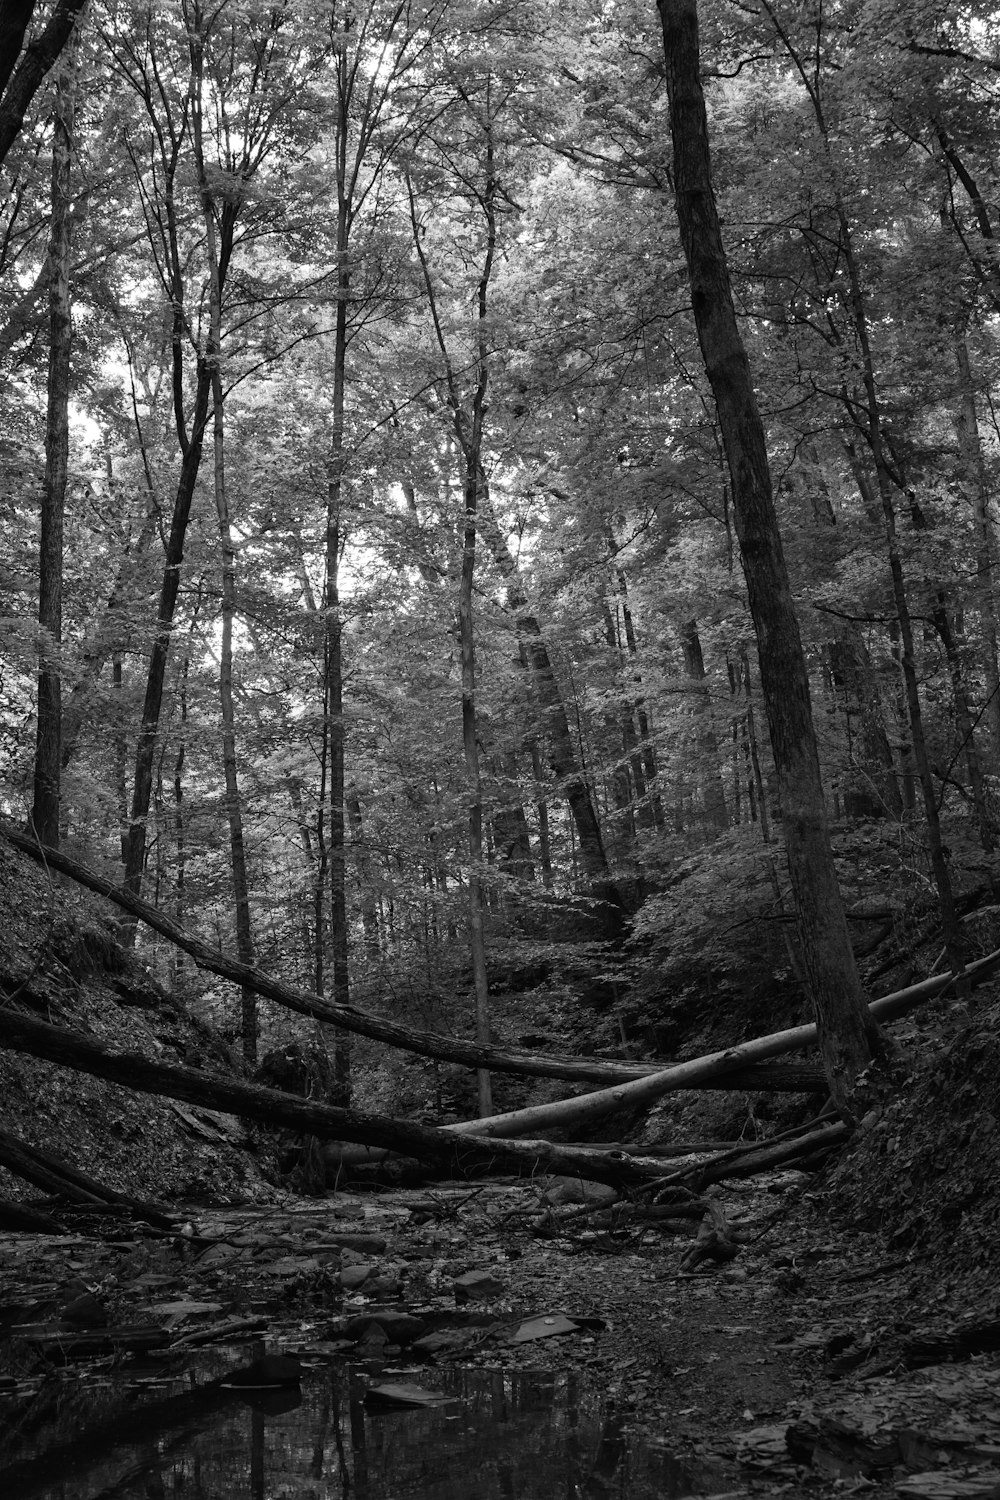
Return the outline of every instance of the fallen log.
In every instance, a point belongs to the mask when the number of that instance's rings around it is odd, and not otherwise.
[[[584,1083],[624,1083],[662,1077],[671,1069],[659,1065],[538,1056],[410,1029],[351,1007],[331,1003],[310,991],[288,985],[255,968],[230,957],[189,934],[169,917],[63,853],[40,848],[34,840],[7,824],[0,824],[0,831],[14,847],[45,866],[58,870],[135,916],[190,955],[198,966],[285,1008],[415,1054],[515,1075],[555,1078]],[[719,1081],[727,1074],[815,1043],[816,1025],[806,1024],[674,1067],[685,1070],[671,1088],[729,1087]],[[869,1008],[876,1019],[890,1019],[947,990],[955,982],[952,975],[944,973],[872,1002]],[[972,986],[1000,967],[1000,949],[967,967],[964,978]],[[736,1087],[754,1087],[744,1073]]]
[[[780,1166],[789,1167],[799,1160],[813,1157],[816,1153],[842,1144],[849,1138],[850,1130],[844,1122],[838,1120],[791,1139],[770,1144],[765,1142],[756,1147],[738,1153],[731,1151],[679,1170],[660,1180],[660,1187],[682,1184],[697,1192],[714,1183],[757,1175]]]
[[[0,1230],[38,1234],[65,1235],[68,1230],[49,1215],[38,1210],[5,1200],[0,1200]]]
[[[519,1172],[533,1170],[578,1176],[619,1186],[649,1181],[662,1174],[662,1163],[635,1156],[610,1157],[604,1152],[556,1146],[547,1141],[497,1141],[319,1103],[273,1089],[227,1079],[182,1066],[159,1063],[137,1053],[113,1051],[91,1037],[27,1017],[9,1006],[0,1008],[0,1049],[24,1053],[102,1078],[131,1090],[174,1098],[325,1139],[354,1140],[429,1162],[456,1176]]]
[[[592,1152],[600,1151],[612,1155],[636,1155],[649,1159],[668,1159],[729,1150],[730,1143],[719,1140],[714,1141],[668,1143],[601,1142],[561,1141],[561,1146],[566,1149],[585,1149]],[[333,1141],[323,1147],[323,1155],[328,1171],[334,1174],[339,1168],[373,1165],[386,1160],[388,1153],[372,1148]]]
[[[177,1226],[162,1206],[145,1202],[105,1186],[78,1169],[6,1132],[0,1131],[0,1164],[14,1175],[51,1193],[87,1207],[124,1209],[135,1217],[162,1229],[171,1230]]]

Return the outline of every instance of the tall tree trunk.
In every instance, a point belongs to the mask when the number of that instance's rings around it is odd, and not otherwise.
[[[21,44],[34,7],[25,0],[7,0],[2,11],[4,25],[3,46],[0,57],[0,163],[2,163],[21,130],[26,112],[42,80],[71,39],[88,0],[58,0],[41,34],[21,53]]]
[[[211,370],[206,357],[198,361],[197,383],[190,436],[183,455],[166,552],[157,609],[157,624],[150,655],[140,731],[137,742],[124,876],[124,888],[136,895],[141,891],[146,849],[146,832],[161,708],[185,547],[186,534],[195,487],[201,463],[211,390]],[[134,924],[125,924],[124,935],[129,942],[134,939]]]
[[[911,615],[899,541],[896,508],[897,495],[904,492],[897,466],[892,464],[875,370],[866,302],[851,226],[840,185],[841,171],[834,157],[824,111],[811,59],[803,62],[769,0],[761,3],[798,73],[810,101],[820,142],[826,157],[828,182],[839,233],[838,251],[846,271],[846,295],[842,278],[837,290],[852,326],[861,370],[864,402],[843,396],[850,419],[867,443],[874,469],[899,636],[899,656],[914,759],[923,802],[931,868],[937,891],[943,933],[950,963],[956,976],[964,972],[964,953],[924,729]]]
[[[459,615],[462,673],[462,730],[469,800],[469,841],[468,906],[470,941],[475,990],[476,1035],[478,1041],[486,1043],[490,1040],[488,982],[486,965],[481,871],[483,866],[483,802],[478,747],[475,697],[476,673],[472,603],[476,553],[476,515],[477,505],[476,464],[467,466],[465,494],[465,525],[459,600]],[[481,1068],[477,1073],[480,1117],[488,1117],[493,1110],[490,1074]],[[485,371],[476,395],[485,397]]]
[[[219,677],[223,740],[223,761],[237,947],[241,961],[251,965],[255,962],[237,761],[233,682],[233,625],[236,612],[236,554],[233,542],[225,469],[225,413],[221,371],[222,287],[217,229],[218,217],[206,171],[202,125],[202,59],[200,45],[194,53],[193,68],[192,113],[195,155],[204,220],[209,268],[210,350],[210,373],[213,410],[213,483],[222,555],[222,623]],[[248,1071],[256,1067],[258,1048],[257,998],[253,991],[244,986],[241,998],[242,1059]]]
[[[161,139],[163,181],[157,222],[158,244],[150,224],[153,251],[169,280],[171,313],[171,378],[174,424],[182,457],[167,543],[136,753],[123,885],[137,895],[141,888],[145,860],[148,816],[163,694],[184,557],[188,524],[202,457],[212,395],[212,379],[219,352],[212,344],[211,333],[195,362],[195,390],[189,421],[185,388],[185,347],[191,337],[184,291],[188,265],[182,256],[175,192],[180,153],[189,120],[186,114],[184,124],[172,132],[169,143]],[[217,209],[217,291],[221,303],[233,246],[233,238],[240,202],[234,195]],[[192,91],[200,89],[204,44],[201,15],[196,6],[188,34]],[[125,924],[122,935],[125,942],[134,942],[135,924]]]
[[[341,545],[343,383],[339,415],[334,417],[334,450],[331,454],[327,520],[326,579],[324,621],[324,730],[329,742],[329,824],[328,851],[330,886],[330,925],[333,995],[336,1002],[347,1006],[350,997],[346,878],[345,798],[345,744],[343,702],[342,622],[340,613],[339,572]],[[334,1045],[335,1102],[342,1107],[349,1107],[351,1096],[351,1046],[349,1034],[337,1031]]]
[[[705,367],[715,400],[732,486],[732,502],[760,658],[761,678],[777,772],[790,877],[824,1067],[839,1107],[849,1116],[860,1076],[880,1050],[880,1037],[864,1003],[832,854],[809,696],[808,676],[776,516],[763,427],[754,394],[748,361],[737,324],[711,177],[708,124],[700,77],[696,0],[658,0],[663,31],[673,144],[675,195],[682,243],[689,270],[695,321]]]
[[[214,486],[222,554],[222,625],[219,670],[219,687],[222,716],[223,756],[237,948],[240,960],[253,965],[255,950],[251,919],[241,800],[238,777],[233,682],[233,625],[236,612],[236,556],[232,536],[225,476],[224,449],[224,403],[220,371],[217,364],[213,372],[214,416]],[[258,1050],[257,997],[245,987],[241,999],[241,1033],[243,1062],[249,1071],[256,1067]]]
[[[490,1033],[489,996],[483,915],[483,799],[477,731],[476,698],[476,666],[473,609],[473,594],[480,501],[487,494],[483,464],[484,427],[490,374],[488,334],[489,292],[496,249],[496,201],[498,190],[490,79],[486,80],[482,113],[477,122],[482,133],[483,179],[474,196],[483,217],[483,259],[476,290],[475,382],[470,409],[464,402],[439,314],[433,278],[426,254],[411,180],[407,178],[414,247],[420,264],[437,342],[444,364],[446,385],[455,437],[462,460],[464,509],[458,610],[461,662],[463,747],[469,803],[468,820],[469,869],[467,887],[469,944],[474,979],[476,1034],[478,1041],[488,1043]],[[479,1114],[488,1117],[493,1107],[490,1073],[481,1068],[477,1072]]]
[[[956,337],[956,358],[959,375],[959,406],[953,418],[958,440],[964,482],[971,499],[974,520],[977,586],[975,600],[981,620],[982,658],[987,699],[983,717],[989,729],[991,754],[995,759],[1000,753],[1000,673],[998,669],[998,632],[993,580],[993,559],[995,539],[989,512],[990,493],[980,437],[973,381],[966,336],[963,328]]]
[[[72,339],[70,284],[70,208],[76,80],[74,47],[65,59],[56,87],[53,123],[50,236],[48,249],[49,341],[45,459],[39,551],[39,659],[34,789],[31,822],[40,843],[58,848],[61,792],[61,681],[63,524],[68,471],[70,367]]]

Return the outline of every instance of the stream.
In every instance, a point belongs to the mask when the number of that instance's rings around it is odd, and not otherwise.
[[[575,1371],[463,1368],[370,1371],[302,1351],[300,1379],[267,1390],[226,1386],[219,1381],[265,1347],[259,1344],[156,1360],[131,1360],[113,1369],[64,1370],[48,1376],[30,1392],[0,1393],[0,1494],[7,1500],[155,1500],[183,1495],[199,1500],[331,1500],[352,1495],[359,1500],[469,1500],[552,1500],[556,1497],[619,1497],[623,1500],[673,1500],[717,1489],[709,1472],[693,1474],[663,1446],[629,1436],[625,1412],[593,1392]]]

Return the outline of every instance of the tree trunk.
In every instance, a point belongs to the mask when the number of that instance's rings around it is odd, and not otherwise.
[[[821,95],[812,74],[812,61],[803,62],[768,0],[762,3],[806,90],[826,160],[828,183],[839,232],[838,250],[846,273],[846,293],[842,277],[835,290],[850,320],[857,343],[864,395],[863,405],[845,391],[841,395],[850,419],[868,446],[875,473],[899,637],[899,657],[912,742],[912,750],[923,801],[931,868],[937,890],[946,947],[953,972],[960,977],[964,968],[964,954],[924,730],[911,616],[898,537],[896,494],[903,489],[897,465],[891,463],[887,431],[876,379],[869,322],[860,269],[854,249],[854,239],[841,188],[841,168],[833,155]],[[823,288],[823,295],[833,295],[833,287]]]
[[[994,853],[996,841],[994,825],[989,812],[979,750],[975,740],[975,721],[969,704],[962,654],[952,623],[945,594],[939,591],[931,609],[931,619],[944,648],[951,681],[958,744],[964,748],[964,756],[971,789],[971,795],[981,846],[988,856]]]
[[[631,706],[624,694],[616,690],[612,698],[613,710],[609,707],[602,715],[609,739],[616,752],[610,771],[611,798],[614,809],[614,825],[617,830],[616,860],[620,863],[632,853],[636,834],[636,821],[630,765],[638,777],[635,787],[635,801],[644,795],[645,785],[637,744]],[[615,619],[602,591],[600,601],[606,644],[617,671],[620,665],[620,652]],[[616,741],[620,737],[622,754],[618,755]]]
[[[378,911],[373,888],[373,877],[370,858],[366,850],[363,818],[360,800],[356,792],[348,794],[346,800],[355,864],[359,874],[360,889],[358,894],[361,910],[366,957],[371,963],[378,960],[381,948]]]
[[[990,732],[990,747],[994,760],[1000,753],[1000,674],[998,670],[998,634],[993,582],[993,558],[995,539],[989,512],[990,495],[978,424],[974,387],[966,337],[963,329],[956,338],[956,357],[959,374],[959,408],[954,417],[965,486],[970,496],[974,519],[977,586],[975,602],[980,614],[983,653],[982,657],[987,699],[983,715]]]
[[[330,885],[330,928],[333,996],[338,1003],[346,1005],[350,999],[348,926],[346,888],[345,746],[343,699],[343,629],[340,609],[339,570],[341,551],[341,509],[343,497],[343,370],[342,366],[337,410],[338,381],[335,374],[335,399],[333,449],[330,459],[326,543],[326,578],[324,620],[324,729],[329,745],[329,817],[328,862]],[[334,1049],[335,1101],[344,1108],[350,1105],[352,1087],[350,1034],[337,1032]],[[338,330],[344,303],[338,303]]]
[[[663,1162],[615,1158],[579,1147],[559,1148],[547,1142],[506,1141],[434,1128],[384,1116],[343,1109],[258,1086],[208,1075],[198,1070],[155,1062],[138,1053],[115,1052],[86,1035],[28,1018],[8,1007],[0,1011],[0,1049],[20,1052],[98,1077],[130,1089],[182,1100],[326,1139],[354,1141],[435,1162],[452,1175],[538,1170],[560,1172],[614,1183],[652,1181],[663,1174]]]
[[[634,624],[628,598],[627,582],[624,574],[619,568],[616,572],[628,656],[631,663],[635,690],[634,704],[641,748],[641,762],[647,802],[639,810],[638,821],[642,827],[651,826],[660,831],[666,826],[661,800],[657,788],[657,763],[642,686],[642,677],[639,665],[639,656]]]
[[[842,689],[844,696],[844,712],[850,734],[853,714],[859,726],[860,765],[851,757],[852,786],[845,792],[845,806],[849,816],[901,818],[903,807],[877,685],[868,650],[857,626],[847,623],[829,644],[830,663],[834,687]]]
[[[241,962],[252,965],[255,959],[243,830],[242,807],[238,779],[233,684],[233,624],[236,612],[236,556],[232,535],[225,470],[225,414],[221,369],[222,291],[217,233],[217,212],[206,173],[202,127],[202,58],[200,40],[193,48],[192,117],[196,165],[203,209],[209,270],[209,347],[206,358],[210,371],[213,411],[213,482],[222,556],[222,625],[219,671],[219,688],[222,717],[223,761],[234,904],[237,950]],[[249,1071],[256,1067],[258,1047],[257,1002],[253,990],[243,986],[241,998],[241,1029],[243,1062]]]
[[[51,174],[51,224],[48,250],[49,342],[45,460],[39,554],[39,659],[34,790],[31,823],[41,843],[58,847],[61,791],[61,686],[63,523],[68,471],[70,368],[72,337],[70,286],[70,206],[76,83],[75,48],[71,48],[61,69],[55,95]]]
[[[495,772],[498,785],[498,804],[492,819],[500,869],[518,881],[533,882],[535,878],[534,863],[527,820],[520,797],[517,755],[514,749],[506,749]]]
[[[316,994],[287,984],[258,969],[251,969],[226,955],[218,947],[184,932],[167,915],[59,851],[43,852],[32,838],[8,826],[2,833],[13,846],[36,861],[50,866],[99,894],[191,955],[198,967],[238,985],[251,984],[259,994],[286,1009],[421,1056],[443,1059],[474,1068],[485,1067],[525,1077],[549,1077],[582,1082],[626,1081],[666,1070],[658,1065],[544,1057],[485,1046],[406,1027],[354,1007],[337,1007]],[[876,1000],[870,1006],[873,1016],[887,1018],[903,1014],[924,1000],[948,991],[954,983],[951,974],[942,974]],[[757,1052],[758,1057],[772,1057],[812,1042],[817,1034],[814,1026],[780,1034],[781,1042],[771,1039],[766,1052]],[[968,966],[967,975],[972,985],[1000,970],[1000,949]],[[746,1057],[733,1057],[732,1067],[742,1067]],[[681,1075],[688,1078],[709,1076],[697,1072]]]
[[[167,143],[160,137],[163,182],[156,228],[161,240],[156,244],[153,223],[148,224],[152,250],[169,280],[171,305],[171,377],[174,423],[181,454],[181,463],[167,543],[136,752],[123,887],[137,896],[141,889],[146,854],[147,824],[163,694],[184,557],[188,523],[201,464],[212,393],[213,372],[219,354],[208,338],[203,352],[197,352],[194,401],[188,421],[185,392],[185,347],[190,335],[184,289],[188,266],[182,255],[174,189],[186,124]],[[217,214],[217,291],[221,305],[240,202],[234,198],[223,203]],[[192,90],[198,90],[205,40],[195,26],[188,34]],[[125,941],[134,941],[134,928],[123,931]]]
[[[777,522],[762,423],[754,395],[747,356],[738,330],[711,178],[707,115],[700,81],[696,0],[658,0],[663,29],[673,143],[677,214],[691,281],[693,311],[704,362],[716,403],[732,486],[732,499],[751,611],[759,646],[761,678],[777,772],[790,877],[802,939],[803,958],[819,1033],[821,1054],[838,1108],[850,1116],[858,1079],[880,1050],[879,1033],[864,1004],[831,848],[809,697],[808,677]]]
[[[536,739],[532,737],[530,744],[533,777],[537,799],[535,806],[538,826],[539,859],[544,889],[551,890],[554,885],[554,878],[551,851],[548,805],[544,795],[544,786],[541,757]]]
[[[475,991],[476,1036],[479,1042],[486,1044],[490,1040],[488,984],[483,919],[482,871],[483,859],[483,818],[482,787],[479,763],[475,700],[476,672],[473,627],[472,595],[476,548],[476,508],[477,502],[475,465],[471,465],[466,477],[466,513],[459,604],[459,613],[462,671],[462,728],[469,800],[469,867],[467,883],[469,932]],[[492,1098],[489,1072],[481,1069],[477,1073],[480,1115],[487,1116],[492,1113]]]
[[[43,78],[69,42],[85,8],[88,0],[59,0],[42,32],[18,58],[18,53],[33,7],[17,0],[13,6],[4,8],[12,23],[7,32],[0,71],[0,161],[2,163],[21,130],[26,112]]]
[[[716,832],[723,832],[729,825],[729,821],[719,761],[718,744],[711,720],[711,702],[706,681],[707,676],[696,619],[690,619],[681,624],[679,631],[685,674],[693,684],[693,715],[695,723],[695,742],[698,753],[696,776],[701,780],[704,813],[710,827]]]
[[[612,881],[599,820],[587,781],[580,768],[563,697],[539,621],[530,609],[515,566],[486,498],[485,474],[480,481],[483,501],[484,533],[496,565],[507,584],[507,605],[515,615],[518,633],[542,715],[543,729],[550,767],[569,806],[579,842],[579,857],[583,873],[602,906],[601,924],[611,937],[620,930],[622,914],[621,899]]]

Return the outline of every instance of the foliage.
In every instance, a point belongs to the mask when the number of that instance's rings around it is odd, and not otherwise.
[[[236,745],[254,939],[261,962],[309,984],[331,939],[326,608],[330,451],[338,429],[347,921],[353,996],[424,1026],[472,1028],[464,912],[470,876],[482,878],[495,1031],[608,1047],[706,1009],[798,1004],[798,967],[766,729],[715,417],[702,374],[673,219],[665,92],[652,5],[423,3],[403,11],[375,0],[334,17],[311,4],[226,6],[211,18],[190,0],[149,7],[103,0],[81,32],[82,101],[73,172],[74,352],[63,625],[63,839],[113,869],[121,851],[166,542],[200,367],[217,356],[225,391],[227,485],[236,565]],[[998,476],[995,220],[995,19],[979,7],[765,4],[752,14],[711,2],[701,14],[717,181],[743,328],[765,418],[847,898],[923,910],[929,881],[882,523],[873,495],[858,330],[834,188],[848,206],[888,443],[929,753],[959,890],[991,879],[996,812],[975,779],[997,750],[990,701],[993,520],[981,531],[968,449],[958,439],[965,342],[986,503]],[[38,499],[45,403],[48,114],[37,107],[5,162],[0,241],[2,688],[0,736],[5,812],[21,817],[30,801]],[[155,900],[227,946],[235,932],[218,697],[223,563],[207,466],[194,487],[156,743],[144,879]],[[469,865],[457,618],[464,499],[453,404],[472,401],[478,337],[490,363],[481,448],[485,504],[475,578],[477,705],[487,847],[481,869]],[[628,946],[596,948],[594,893],[556,756],[554,703],[564,708],[573,753],[631,929]],[[474,317],[482,254],[483,110],[492,109],[498,252],[487,317]],[[209,351],[209,221],[232,228],[217,355]],[[204,172],[199,179],[190,105],[193,34],[203,47]],[[170,985],[197,991],[199,978],[147,943],[143,953]],[[544,641],[555,695],[544,701],[528,653]],[[347,373],[337,416],[337,308],[343,309]],[[264,1017],[266,1046],[295,1039],[287,1021]],[[350,173],[349,243],[337,236]],[[942,607],[954,627],[951,647],[934,623]]]

